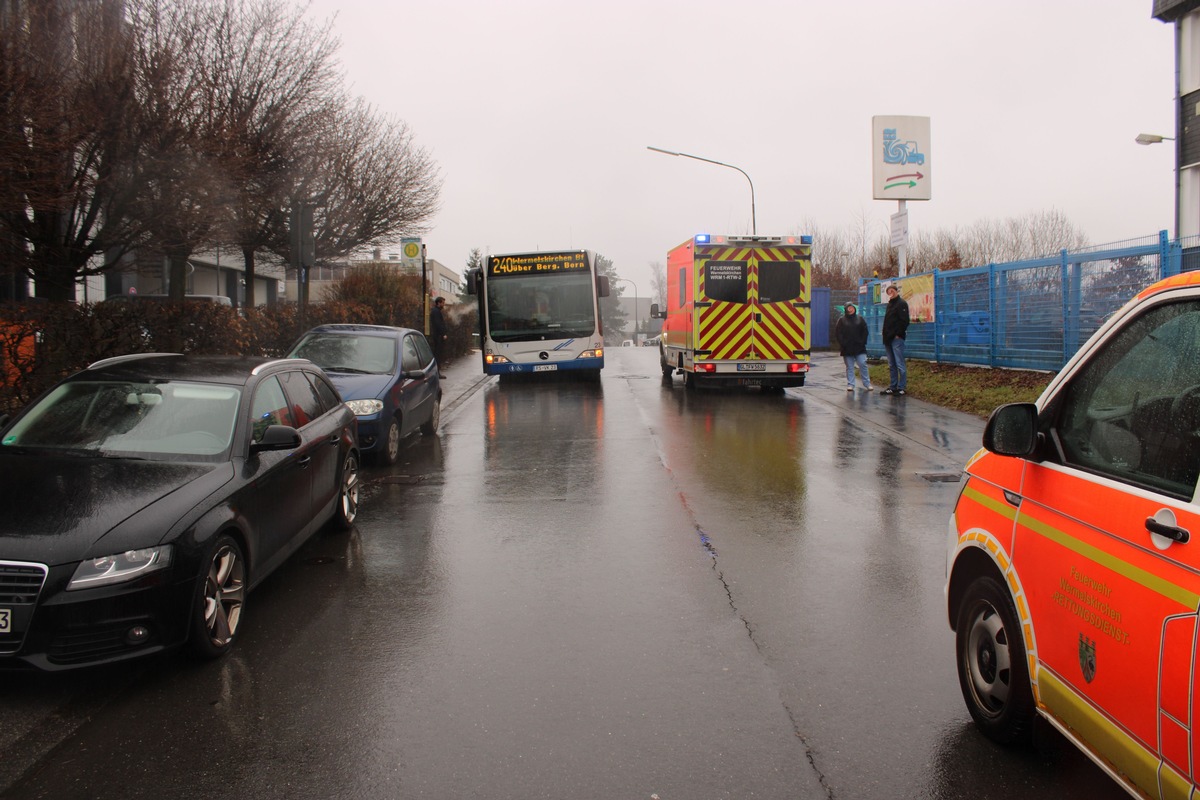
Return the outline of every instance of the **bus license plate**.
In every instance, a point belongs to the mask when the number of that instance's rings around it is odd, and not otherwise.
[[[557,369],[557,364],[541,364],[539,365],[533,365],[533,372],[556,371]]]
[[[737,366],[738,371],[766,371],[766,364],[762,362],[758,362],[756,363],[739,363]]]
[[[7,608],[0,608],[0,634],[4,634],[11,633],[12,615],[12,610]]]

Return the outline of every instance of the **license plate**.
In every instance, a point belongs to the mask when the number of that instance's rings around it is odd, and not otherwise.
[[[0,608],[0,634],[11,633],[12,615],[12,610],[7,608]]]
[[[557,369],[557,364],[541,364],[539,365],[533,365],[533,372],[556,371]]]
[[[736,366],[738,371],[766,371],[766,364],[762,362],[753,362],[751,363],[740,363]]]

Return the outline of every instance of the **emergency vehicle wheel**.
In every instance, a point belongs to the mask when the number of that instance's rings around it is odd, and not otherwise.
[[[997,743],[1006,744],[1029,739],[1035,713],[1023,637],[1014,603],[1007,589],[992,576],[980,576],[968,587],[959,611],[956,629],[956,652],[960,688],[971,716],[985,735]]]

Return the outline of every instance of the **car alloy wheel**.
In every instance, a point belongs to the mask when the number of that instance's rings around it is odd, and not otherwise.
[[[340,488],[338,502],[334,516],[334,522],[337,527],[344,530],[351,528],[357,515],[359,500],[359,467],[357,455],[353,452],[349,452],[346,456],[342,467]]]
[[[401,431],[399,418],[392,417],[388,425],[382,443],[382,450],[379,457],[382,463],[389,466],[395,464],[398,459],[400,447]]]
[[[202,657],[215,658],[227,653],[236,639],[246,594],[245,563],[241,549],[235,540],[228,536],[220,536],[215,545],[205,570],[199,577],[198,613],[194,623],[190,642],[194,652]]]
[[[440,422],[440,398],[435,397],[429,420],[421,426],[421,431],[423,435],[432,435],[436,433]]]

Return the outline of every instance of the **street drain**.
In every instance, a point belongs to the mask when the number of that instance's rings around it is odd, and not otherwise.
[[[924,473],[916,473],[922,478],[930,482],[958,482],[961,476],[961,472],[926,472]]]
[[[386,484],[403,485],[414,485],[424,480],[424,476],[396,475],[384,476],[375,480],[374,482]]]

